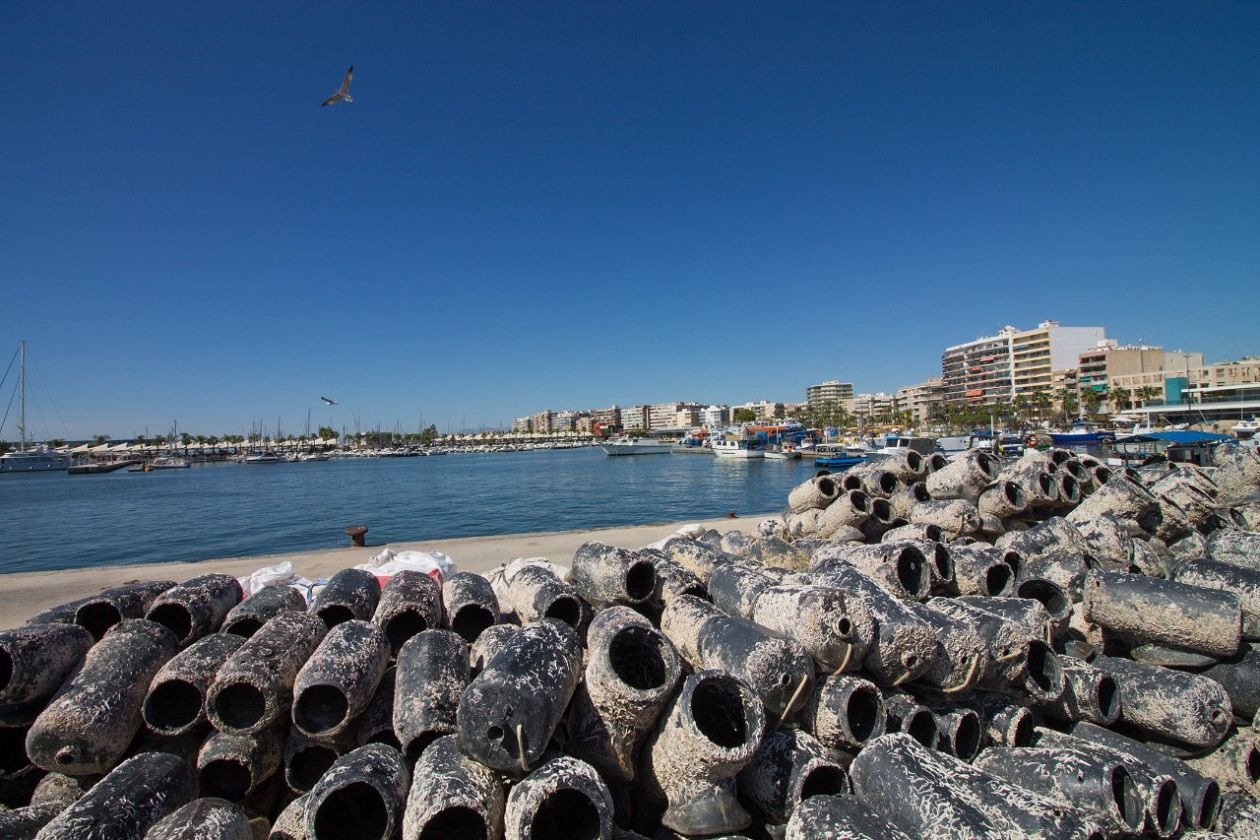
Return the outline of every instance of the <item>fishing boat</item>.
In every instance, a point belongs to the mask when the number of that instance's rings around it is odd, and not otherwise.
[[[1113,441],[1117,438],[1113,431],[1099,430],[1095,424],[1086,422],[1076,421],[1070,431],[1053,431],[1049,432],[1055,446],[1068,447],[1075,445],[1096,445],[1105,441]]]
[[[650,454],[668,454],[670,450],[670,445],[650,437],[632,438],[628,436],[622,436],[599,446],[608,456],[616,456]]]
[[[723,438],[714,440],[711,445],[716,456],[724,458],[752,459],[763,458],[766,451],[760,447],[755,439],[745,438]]]
[[[18,385],[20,409],[19,426],[19,447],[17,451],[0,455],[0,473],[24,473],[68,470],[71,459],[69,455],[56,452],[44,445],[28,449],[28,435],[26,417],[25,371],[26,363],[26,343],[23,339],[19,345],[20,360]]]
[[[823,467],[831,469],[846,469],[869,460],[869,456],[865,455],[853,454],[839,452],[835,454],[824,456],[821,455],[814,460],[814,464],[819,467]]]

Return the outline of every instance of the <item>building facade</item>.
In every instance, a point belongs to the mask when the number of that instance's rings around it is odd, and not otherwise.
[[[829,380],[822,383],[808,386],[806,390],[806,402],[811,410],[818,410],[830,403],[850,410],[854,395],[854,387],[852,383],[846,383],[835,380]]]
[[[648,420],[650,406],[644,405],[638,405],[621,409],[621,428],[626,431],[635,430],[645,430],[650,428]]]
[[[531,432],[538,434],[550,434],[553,430],[552,426],[553,412],[548,409],[531,415],[530,420]]]
[[[729,425],[731,421],[731,411],[728,405],[720,404],[707,406],[703,411],[701,420],[703,425],[710,428],[721,428]]]
[[[945,394],[945,386],[942,378],[929,378],[923,382],[901,388],[896,392],[897,410],[909,412],[915,426],[922,426],[928,423],[933,406],[944,402]]]
[[[1167,371],[1183,373],[1189,369],[1204,367],[1203,354],[1183,351],[1165,351],[1162,347],[1142,345],[1119,345],[1113,341],[1105,341],[1080,353],[1078,364],[1078,384],[1083,389],[1087,388],[1105,394],[1114,378]]]
[[[1044,321],[1032,330],[1021,330],[1008,325],[997,334],[947,348],[942,355],[942,376],[947,402],[988,404],[1011,399],[1019,394],[1052,393],[1055,372],[1077,367],[1081,353],[1105,340],[1105,329],[1101,327],[1068,327],[1053,321]]]

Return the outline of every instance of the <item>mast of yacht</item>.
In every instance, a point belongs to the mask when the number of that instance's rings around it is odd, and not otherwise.
[[[19,434],[19,452],[24,453],[26,449],[26,443],[27,431],[26,426],[25,383],[25,366],[26,340],[20,340],[20,349],[19,388],[20,411]]]

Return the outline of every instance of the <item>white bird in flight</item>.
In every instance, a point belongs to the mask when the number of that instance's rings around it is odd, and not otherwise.
[[[321,396],[320,399],[328,405],[330,406],[340,404],[339,402],[331,399],[325,396]]]
[[[354,69],[352,64],[344,77],[340,88],[331,96],[322,103],[321,107],[331,105],[343,100],[347,102],[352,102],[353,100],[349,94],[349,90]]]

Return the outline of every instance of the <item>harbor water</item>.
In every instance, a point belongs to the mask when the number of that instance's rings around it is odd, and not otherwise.
[[[731,512],[747,517],[781,509],[789,489],[814,474],[813,461],[770,461],[670,455],[607,457],[597,448],[387,459],[349,458],[318,462],[264,465],[196,464],[190,469],[80,476],[57,473],[0,475],[0,573],[154,562],[187,561],[341,547],[349,542],[342,529],[355,523],[369,526],[368,545],[447,538],[584,529],[719,517]]]

